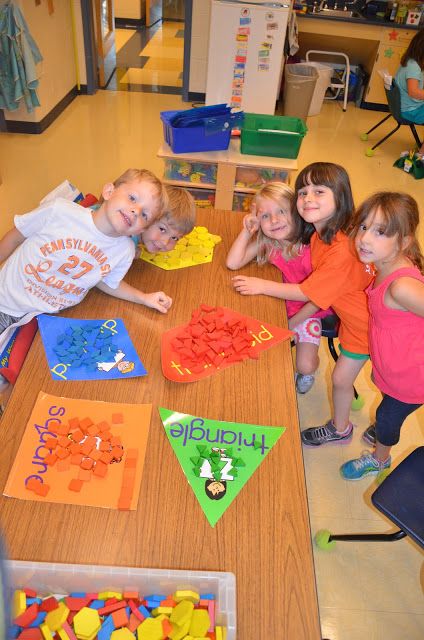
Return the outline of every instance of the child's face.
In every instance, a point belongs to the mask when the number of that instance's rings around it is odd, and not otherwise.
[[[329,187],[322,185],[309,184],[298,190],[297,199],[297,208],[300,215],[306,222],[313,224],[318,233],[321,229],[324,229],[329,221],[333,216],[335,212],[335,201],[333,192]]]
[[[141,235],[141,240],[147,251],[151,253],[164,252],[171,251],[175,246],[178,240],[183,237],[183,233],[177,230],[167,221],[163,217],[150,225]]]
[[[355,245],[360,261],[364,263],[374,263],[378,270],[384,264],[391,263],[397,259],[401,250],[398,235],[390,236],[385,235],[385,231],[386,225],[383,217],[379,209],[371,213],[359,227],[355,240]]]
[[[158,212],[157,203],[157,191],[155,186],[147,181],[134,180],[115,187],[111,182],[103,188],[102,194],[104,201],[98,211],[94,213],[93,217],[98,228],[107,235],[114,237],[138,235],[154,220]]]
[[[267,237],[278,241],[282,241],[288,238],[292,231],[293,227],[289,201],[283,200],[280,204],[268,198],[258,198],[256,202],[256,215],[259,221],[263,233]]]

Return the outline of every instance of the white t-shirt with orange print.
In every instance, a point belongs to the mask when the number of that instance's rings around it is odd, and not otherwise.
[[[64,199],[57,199],[23,215],[15,216],[14,221],[16,228],[27,238],[6,261],[0,271],[0,310],[13,317],[28,316],[28,320],[39,313],[54,313],[79,303],[91,289],[101,281],[112,288],[116,288],[127,272],[134,258],[134,244],[129,237],[109,237],[98,230],[93,221],[91,210]]]

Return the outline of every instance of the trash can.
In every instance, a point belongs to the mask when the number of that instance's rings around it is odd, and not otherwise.
[[[308,114],[313,95],[318,77],[318,72],[316,68],[309,63],[299,63],[295,64],[287,64],[285,67],[285,81],[283,95],[283,106],[282,104],[283,115],[295,117],[305,120]]]
[[[332,67],[321,63],[308,61],[306,64],[313,67],[317,70],[318,76],[307,116],[312,116],[320,114],[326,92],[331,83],[332,76],[334,72]]]

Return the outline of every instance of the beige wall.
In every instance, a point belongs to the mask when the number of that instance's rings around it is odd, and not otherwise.
[[[209,38],[210,10],[211,0],[193,0],[192,9],[192,23],[191,44],[190,63],[189,92],[206,93],[206,81]]]
[[[77,44],[79,49],[78,64],[80,71],[80,82],[86,83],[80,4],[79,0],[59,0],[54,2],[54,12],[49,16],[48,9],[48,3],[43,1],[40,5],[36,5],[34,0],[19,0],[19,4],[29,28],[43,56],[43,61],[37,66],[40,76],[39,81],[38,96],[41,106],[34,109],[30,115],[27,111],[25,105],[21,103],[17,111],[5,111],[5,119],[32,122],[39,122],[56,106],[77,83],[76,65],[74,51],[71,10],[72,1],[75,17]]]
[[[116,18],[124,18],[135,19],[139,20],[145,17],[145,0],[115,0],[114,5],[114,13]]]

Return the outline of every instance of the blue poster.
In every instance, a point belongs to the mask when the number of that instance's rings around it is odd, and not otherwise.
[[[41,314],[37,319],[50,371],[54,380],[88,380],[113,379],[144,376],[147,372],[137,354],[126,329],[124,323],[121,319],[108,319],[86,320],[47,315]]]

